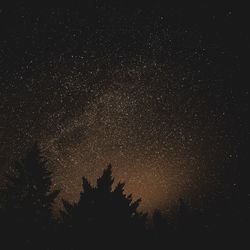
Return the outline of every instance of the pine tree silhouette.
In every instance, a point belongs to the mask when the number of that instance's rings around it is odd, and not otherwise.
[[[62,211],[62,217],[67,230],[67,235],[70,235],[70,241],[80,245],[79,239],[85,236],[85,245],[87,242],[93,246],[93,242],[102,242],[102,244],[114,244],[114,242],[121,240],[126,236],[127,240],[139,241],[145,229],[145,224],[147,215],[137,211],[141,200],[132,201],[132,195],[126,195],[124,192],[124,183],[118,183],[113,190],[112,186],[114,182],[112,175],[112,168],[110,164],[103,172],[102,176],[98,178],[96,187],[91,186],[88,180],[84,177],[82,182],[83,190],[80,195],[79,203],[71,204],[67,201],[63,201],[64,207],[64,211]]]
[[[3,197],[2,212],[4,216],[5,233],[13,239],[8,243],[21,244],[27,248],[44,249],[44,245],[48,238],[49,233],[52,228],[53,219],[52,218],[52,205],[59,192],[60,191],[51,191],[51,172],[47,169],[46,160],[41,155],[41,153],[37,145],[34,145],[26,154],[24,158],[16,162],[11,174],[7,174],[7,183],[2,193]]]

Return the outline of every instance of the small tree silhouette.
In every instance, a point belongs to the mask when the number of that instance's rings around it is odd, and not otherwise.
[[[51,172],[47,169],[46,161],[41,155],[41,153],[37,145],[34,145],[26,154],[24,158],[17,162],[12,170],[12,174],[7,174],[7,182],[2,193],[3,198],[2,211],[4,218],[5,231],[13,238],[17,238],[23,243],[28,246],[33,247],[33,243],[36,244],[35,248],[37,249],[42,248],[47,239],[45,235],[48,235],[53,221],[52,218],[52,205],[59,192],[60,191],[50,191],[51,187]],[[11,243],[17,243],[16,240]]]
[[[67,235],[71,235],[71,242],[75,242],[76,244],[80,244],[79,240],[84,234],[85,240],[92,244],[100,240],[103,244],[113,242],[117,240],[122,240],[123,236],[129,239],[138,241],[144,232],[146,219],[146,214],[137,211],[139,205],[141,200],[139,199],[135,201],[132,200],[132,195],[128,195],[124,194],[124,183],[118,183],[113,190],[112,187],[114,180],[112,176],[112,168],[110,164],[103,172],[102,176],[98,178],[96,187],[91,186],[88,180],[84,177],[82,182],[83,190],[80,195],[79,203],[71,204],[67,201],[63,201],[64,207],[64,211],[62,211],[62,215],[64,223],[67,229]],[[112,235],[112,241],[110,238]]]

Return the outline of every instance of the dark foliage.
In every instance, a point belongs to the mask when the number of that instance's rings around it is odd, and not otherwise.
[[[52,213],[52,205],[59,192],[55,191],[51,192],[51,174],[46,165],[46,162],[43,158],[37,145],[34,145],[27,153],[23,159],[15,163],[15,165],[12,170],[12,173],[7,175],[7,183],[1,193],[1,202],[2,230],[6,236],[2,239],[6,240],[8,245],[14,248],[18,247],[22,247],[34,249],[44,249],[46,244],[49,240],[53,224]]]
[[[104,170],[102,176],[98,178],[95,186],[91,185],[87,178],[82,177],[82,191],[78,202],[72,204],[63,199],[64,208],[61,212],[61,221],[56,221],[52,215],[53,203],[59,191],[51,191],[51,174],[44,159],[41,155],[39,149],[36,145],[27,152],[24,158],[16,163],[11,172],[7,177],[7,182],[0,194],[0,211],[1,241],[5,249],[101,249],[105,248],[112,249],[181,249],[185,248],[200,249],[205,246],[211,249],[219,247],[223,248],[231,246],[239,247],[244,244],[244,235],[249,229],[249,217],[245,203],[240,200],[233,184],[233,190],[218,197],[213,202],[206,204],[207,198],[200,202],[205,207],[194,208],[186,201],[181,198],[174,217],[170,218],[157,209],[153,214],[152,219],[148,219],[146,214],[139,211],[140,199],[133,201],[132,196],[124,193],[124,183],[118,183],[114,186],[114,179],[112,175],[112,169],[110,165]]]
[[[101,243],[101,245],[110,244],[111,237],[113,244],[121,242],[125,245],[132,242],[142,244],[142,237],[145,236],[145,230],[146,214],[137,211],[140,201],[140,200],[133,201],[131,195],[124,195],[124,183],[118,183],[113,189],[112,187],[114,180],[112,176],[112,170],[110,165],[104,171],[101,177],[97,181],[96,187],[92,187],[88,180],[83,177],[83,191],[81,192],[79,202],[75,204],[71,204],[65,201],[63,202],[65,210],[62,211],[63,223],[69,244],[70,245],[74,244],[79,245],[82,240],[82,237],[85,237],[85,244],[93,245]],[[124,236],[127,239],[124,243]]]

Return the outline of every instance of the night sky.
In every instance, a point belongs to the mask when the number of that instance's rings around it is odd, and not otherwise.
[[[157,208],[170,210],[180,198],[185,198],[195,205],[205,197],[209,200],[234,188],[238,192],[245,192],[243,169],[247,167],[247,145],[249,137],[248,116],[249,80],[245,61],[248,56],[247,46],[249,42],[247,12],[246,6],[234,6],[206,4],[190,5],[167,5],[155,0],[150,3],[130,1],[79,1],[67,5],[59,2],[47,4],[21,2],[14,4],[0,4],[0,131],[1,142],[0,149],[0,176],[10,167],[12,161],[18,159],[32,143],[36,142],[40,145],[53,173],[53,187],[61,189],[61,196],[70,200],[78,200],[81,187],[81,176],[87,176],[93,183],[108,164],[112,163],[115,180],[126,181],[126,192],[142,198],[142,209],[150,212]]]

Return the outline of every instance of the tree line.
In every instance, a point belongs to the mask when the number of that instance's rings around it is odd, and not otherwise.
[[[6,183],[0,193],[0,211],[1,245],[6,249],[93,249],[102,248],[117,249],[121,248],[174,249],[181,249],[188,246],[201,247],[215,244],[215,240],[220,242],[223,246],[234,243],[238,244],[246,230],[243,228],[249,225],[249,221],[239,213],[238,204],[225,198],[217,201],[216,206],[208,211],[202,208],[193,208],[183,200],[179,201],[174,222],[157,209],[150,220],[147,214],[139,210],[141,199],[134,200],[131,194],[127,195],[124,191],[125,183],[119,182],[115,186],[111,164],[106,168],[98,179],[95,186],[91,185],[87,178],[82,177],[82,190],[78,201],[74,203],[63,200],[63,209],[61,209],[59,218],[53,217],[53,205],[60,191],[51,189],[52,181],[52,174],[48,168],[46,159],[42,155],[39,146],[35,145],[29,149],[21,160],[17,161],[6,176]]]

